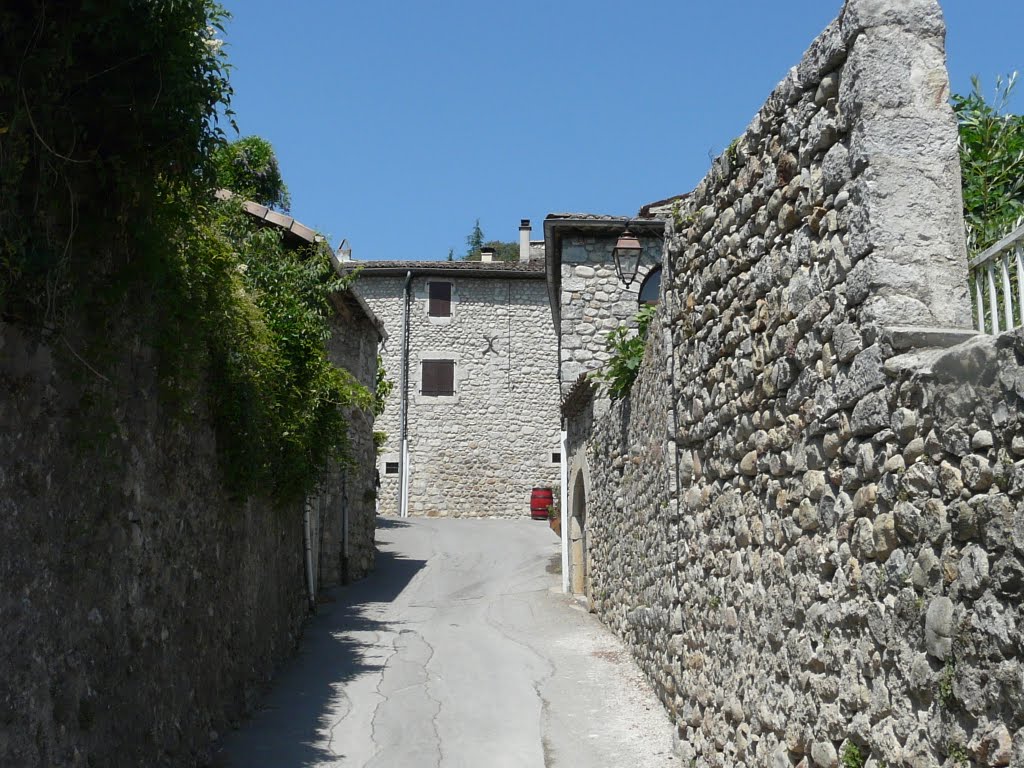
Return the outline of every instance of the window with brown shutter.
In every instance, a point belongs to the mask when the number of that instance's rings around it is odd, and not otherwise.
[[[429,282],[428,287],[429,299],[428,314],[432,317],[451,317],[451,307],[452,285],[450,282]]]
[[[454,371],[455,365],[453,360],[423,360],[422,365],[422,383],[421,394],[428,396],[451,396],[455,394],[454,387]]]

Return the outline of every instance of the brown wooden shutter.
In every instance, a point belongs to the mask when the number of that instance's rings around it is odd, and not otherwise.
[[[422,386],[421,391],[423,395],[434,396],[449,396],[454,395],[454,361],[448,360],[423,360],[422,365]]]
[[[451,314],[451,304],[452,284],[448,282],[432,282],[428,284],[429,286],[429,305],[428,312],[430,316],[439,317],[449,317]]]

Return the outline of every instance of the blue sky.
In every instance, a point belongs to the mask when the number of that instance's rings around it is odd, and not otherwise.
[[[530,218],[539,239],[544,216],[550,212],[581,211],[629,215],[645,203],[691,190],[707,171],[710,160],[740,134],[774,87],[843,5],[841,0],[717,0],[710,2],[651,0],[641,5],[606,0],[418,1],[291,0],[226,0],[231,15],[226,36],[235,92],[233,103],[241,135],[257,134],[273,142],[292,196],[292,216],[326,234],[333,245],[348,237],[357,259],[444,259],[451,247],[459,256],[476,218],[488,239],[517,240],[519,219]],[[1019,38],[1024,25],[1022,0],[946,0],[947,54],[953,91],[969,91],[971,74],[979,74],[990,93],[996,74],[1022,69]],[[1018,92],[1011,107],[1024,111],[1024,95]]]

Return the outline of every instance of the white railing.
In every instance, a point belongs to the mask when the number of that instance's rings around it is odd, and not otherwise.
[[[972,286],[976,330],[994,334],[1024,325],[1024,248],[1024,225],[1020,225],[1008,235],[968,262]]]

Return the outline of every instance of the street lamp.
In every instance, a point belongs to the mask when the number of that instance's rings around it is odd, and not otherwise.
[[[636,275],[642,251],[641,245],[637,237],[631,233],[627,224],[625,230],[619,237],[613,251],[613,256],[617,275],[627,288],[632,282]]]

